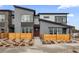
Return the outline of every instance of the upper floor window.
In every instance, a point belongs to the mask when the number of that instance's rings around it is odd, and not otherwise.
[[[62,23],[66,23],[67,21],[67,17],[65,16],[55,16],[55,22]]]
[[[4,22],[5,20],[5,15],[0,15],[0,22]]]
[[[48,19],[50,17],[48,16],[44,16],[44,18]]]
[[[33,20],[32,20],[30,15],[22,15],[21,20],[21,22],[33,22]]]

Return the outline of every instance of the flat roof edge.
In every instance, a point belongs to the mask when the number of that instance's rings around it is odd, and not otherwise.
[[[43,15],[47,14],[48,15],[59,14],[70,14],[68,13],[38,13],[39,16],[40,14]]]

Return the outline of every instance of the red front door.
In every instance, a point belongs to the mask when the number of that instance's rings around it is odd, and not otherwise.
[[[40,34],[40,28],[38,27],[34,27],[34,36],[39,36]]]

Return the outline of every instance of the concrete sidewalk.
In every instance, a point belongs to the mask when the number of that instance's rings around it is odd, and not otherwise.
[[[49,45],[43,45],[31,46],[25,47],[27,46],[23,47],[19,47],[9,48],[0,48],[0,53],[75,53],[73,51],[79,52],[79,44],[53,44]]]

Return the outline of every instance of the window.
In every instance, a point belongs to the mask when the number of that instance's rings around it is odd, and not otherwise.
[[[33,20],[32,20],[30,15],[22,15],[21,20],[21,22],[33,22]]]
[[[31,27],[29,32],[32,33],[32,27]]]
[[[4,33],[4,29],[1,29],[1,33]]]
[[[25,27],[25,32],[28,33],[29,32],[28,29],[29,31],[28,27]]]
[[[58,30],[57,28],[58,32],[57,30],[58,34],[62,34],[62,28],[58,28]]]
[[[15,15],[14,14],[11,15],[12,17],[13,20],[15,17]]]
[[[49,16],[44,16],[44,18],[49,18]]]
[[[66,34],[66,29],[63,30],[62,28],[58,27],[49,27],[49,34],[62,34],[62,33]]]
[[[32,33],[32,27],[22,27],[22,33]]]
[[[66,23],[67,21],[67,20],[66,16],[55,16],[55,22],[62,23]]]
[[[25,32],[23,27],[22,29],[22,33],[24,33]]]
[[[5,15],[0,15],[0,22],[4,22],[5,20]]]
[[[49,28],[49,33],[52,34],[53,34],[53,28]]]
[[[57,28],[54,28],[54,34],[57,34]]]
[[[63,23],[66,23],[67,22],[66,17],[63,17]]]
[[[66,34],[66,28],[63,28],[62,30],[62,34]]]

